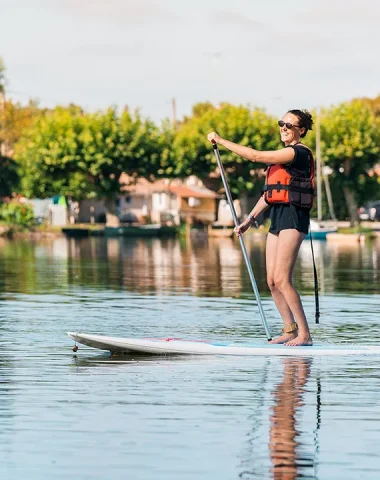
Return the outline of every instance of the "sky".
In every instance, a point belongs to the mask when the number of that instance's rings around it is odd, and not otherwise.
[[[0,34],[0,54],[6,66],[7,95],[24,104],[31,98],[38,99],[41,106],[51,107],[75,103],[90,111],[106,108],[111,105],[140,109],[142,115],[158,122],[172,115],[172,98],[176,100],[176,115],[178,119],[190,114],[192,106],[197,102],[210,101],[215,104],[226,102],[260,107],[275,115],[281,115],[289,109],[327,106],[361,96],[374,97],[380,94],[380,0],[138,0],[0,0],[1,23]]]

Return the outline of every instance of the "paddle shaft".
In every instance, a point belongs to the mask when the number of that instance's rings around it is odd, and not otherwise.
[[[248,271],[253,290],[255,294],[261,318],[266,334],[268,341],[272,340],[269,328],[265,316],[261,301],[260,296],[251,265],[242,235],[240,235],[239,238],[240,243],[244,258]],[[227,198],[231,211],[235,226],[235,227],[239,227],[239,222],[234,206],[231,193],[228,184],[224,170],[221,160],[219,150],[217,145],[215,141],[212,141],[212,143],[217,162],[220,172]]]

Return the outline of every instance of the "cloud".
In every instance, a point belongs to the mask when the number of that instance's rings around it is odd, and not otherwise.
[[[70,53],[75,56],[98,57],[128,57],[141,54],[142,50],[143,50],[142,45],[133,41],[127,45],[114,44],[110,43],[103,43],[85,44],[77,46],[72,49]]]
[[[313,61],[313,57],[321,55],[327,58],[336,55],[344,54],[347,49],[346,41],[342,38],[338,37],[332,37],[328,35],[324,35],[320,32],[307,32],[291,29],[293,30],[277,32],[266,39],[260,45],[260,49],[262,53],[270,54],[275,57],[290,58],[298,61],[299,56],[305,56],[309,61]],[[288,56],[289,48],[293,51],[292,55]]]
[[[294,19],[310,26],[332,26],[339,29],[343,24],[347,26],[351,25],[353,29],[373,27],[378,28],[379,24],[380,10],[380,2],[377,0],[319,0],[318,4],[314,6],[309,10],[296,15]]]
[[[61,0],[59,3],[59,8],[63,9],[67,12],[75,16],[90,17],[94,17],[107,20],[108,19],[116,20],[121,23],[141,23],[147,20],[154,20],[162,22],[173,22],[179,19],[176,13],[168,9],[163,7],[153,0]]]
[[[255,20],[242,13],[235,11],[230,11],[225,10],[221,11],[218,11],[212,14],[209,21],[212,24],[216,24],[224,27],[233,28],[233,27],[237,28],[251,31],[257,29],[261,31],[266,29],[268,27],[263,23]]]

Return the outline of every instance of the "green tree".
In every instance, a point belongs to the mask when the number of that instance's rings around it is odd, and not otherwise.
[[[114,213],[114,200],[121,187],[120,178],[123,173],[127,173],[131,178],[140,177],[151,178],[158,170],[165,145],[161,132],[150,120],[143,120],[137,111],[133,116],[125,110],[120,117],[114,108],[91,114],[86,114],[78,107],[73,105],[67,108],[58,107],[37,120],[18,144],[16,150],[16,157],[22,168],[22,181],[23,191],[27,196],[48,197],[59,193],[77,200],[95,197],[105,198],[110,213]]]
[[[126,109],[119,118],[114,108],[106,111],[84,117],[85,127],[81,136],[81,170],[87,173],[87,195],[105,198],[107,210],[113,215],[115,208],[115,195],[120,192],[122,173],[127,174],[131,183],[140,176],[152,180],[159,169],[161,156],[165,154],[165,144],[158,128],[153,122],[148,119],[143,120],[137,111],[133,116]]]
[[[275,118],[268,115],[263,109],[252,109],[246,106],[236,106],[229,104],[224,104],[218,107],[213,107],[208,104],[202,104],[193,110],[193,116],[187,119],[178,129],[173,145],[173,155],[175,159],[173,163],[173,176],[185,177],[194,174],[206,181],[211,176],[219,178],[216,189],[220,189],[221,183],[213,150],[206,137],[212,131],[216,131],[223,137],[236,143],[262,150],[279,149],[281,145]],[[232,194],[235,198],[241,197],[243,201],[243,209],[246,210],[247,195],[258,194],[264,181],[263,170],[263,165],[252,163],[221,147],[221,153],[222,159]]]
[[[306,137],[300,140],[312,150],[314,157],[316,163],[317,161],[316,128],[317,118],[317,111],[311,111],[314,123],[312,130],[308,132]],[[325,219],[331,218],[331,214],[326,193],[326,187],[323,174],[322,175],[321,181],[322,199],[322,218]],[[333,202],[333,207],[336,218],[342,219],[347,218],[347,208],[345,202]],[[328,178],[330,188],[333,199],[338,197],[342,194],[336,181],[334,181],[334,176]],[[318,198],[315,196],[313,207],[310,213],[312,218],[316,218],[318,215]],[[315,195],[317,192],[317,171],[315,171]],[[322,150],[322,160],[325,160]]]
[[[175,139],[175,132],[170,121],[166,118],[162,123],[159,130],[156,132],[158,145],[159,145],[160,155],[159,162],[156,158],[156,163],[153,167],[154,172],[147,179],[153,180],[158,177],[172,178],[175,176],[176,166],[176,160],[173,148],[173,144]]]
[[[379,161],[380,147],[380,123],[371,109],[358,100],[354,100],[348,103],[343,103],[335,107],[322,111],[321,122],[322,154],[326,164],[332,168],[333,172],[331,178],[334,192],[344,198],[351,224],[355,224],[359,220],[357,210],[358,204],[371,199],[375,195],[375,191],[378,187],[377,177],[369,174],[374,165]]]
[[[372,110],[376,117],[380,117],[380,95],[376,96],[378,97],[373,98],[369,98],[365,97],[357,99],[360,101],[364,103],[363,104],[367,106]]]
[[[19,178],[17,165],[12,159],[15,144],[21,137],[23,133],[29,127],[40,112],[36,104],[31,101],[28,106],[23,106],[10,100],[5,100],[2,104],[1,117],[0,142],[2,155],[0,157],[0,197],[7,196],[16,191],[19,186]]]
[[[4,93],[5,89],[6,78],[5,75],[5,66],[2,58],[0,56],[0,93]]]
[[[11,195],[17,188],[19,184],[19,177],[17,165],[15,161],[8,157],[4,157],[0,156],[0,200]]]
[[[3,144],[4,140],[3,139],[5,119],[5,67],[2,59],[0,56],[0,155],[4,155],[4,148]]]
[[[26,105],[22,105],[9,99],[4,99],[4,102],[2,112],[2,128],[0,132],[0,141],[3,145],[4,153],[8,156],[13,156],[14,146],[28,128],[30,127],[37,117],[43,114],[43,110],[39,109],[38,104],[32,100]]]
[[[14,199],[9,202],[6,202],[0,205],[0,220],[4,222],[9,225],[16,225],[25,228],[30,227],[34,221],[34,217],[33,206],[23,203],[16,199]]]
[[[27,197],[37,197],[44,198],[53,196],[59,193],[65,195],[81,198],[85,197],[88,191],[83,172],[85,167],[81,163],[81,153],[79,137],[83,130],[82,110],[78,107],[72,106],[66,108],[58,107],[38,119],[24,134],[16,146],[15,157],[21,167],[22,191]]]
[[[190,119],[193,117],[200,117],[204,115],[206,113],[213,110],[215,108],[213,104],[209,102],[199,102],[192,107],[192,114],[189,118]],[[186,117],[185,117],[185,122],[188,118]]]
[[[167,158],[169,154],[168,140],[172,138],[171,130],[168,125],[161,131],[154,122],[149,119],[143,119],[137,111],[133,116],[128,112],[124,111],[120,119],[120,154],[123,160],[122,165],[123,171],[134,178],[143,177],[149,180],[154,180],[161,165],[161,158]]]

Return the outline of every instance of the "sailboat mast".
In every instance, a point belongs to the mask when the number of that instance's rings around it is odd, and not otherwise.
[[[316,122],[316,173],[317,195],[317,217],[318,221],[322,221],[322,186],[321,179],[322,181],[321,170],[321,159],[320,136],[320,111],[321,110],[317,109]]]

